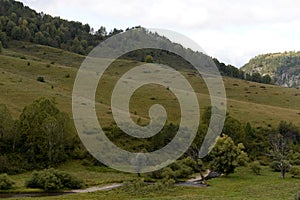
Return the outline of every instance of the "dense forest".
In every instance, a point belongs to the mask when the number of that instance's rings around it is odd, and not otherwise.
[[[122,30],[114,29],[108,34],[105,27],[101,27],[95,31],[87,24],[83,24],[79,22],[65,20],[58,17],[53,17],[47,14],[37,12],[24,5],[20,2],[9,0],[0,0],[0,27],[1,31],[0,36],[0,40],[5,48],[7,45],[7,41],[12,39],[26,41],[59,48],[81,54],[86,54],[101,41],[117,33],[122,32]]]

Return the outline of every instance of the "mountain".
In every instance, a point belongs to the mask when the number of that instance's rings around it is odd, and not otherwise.
[[[290,51],[291,52],[275,53],[271,53],[267,54],[259,55],[253,58],[245,65],[241,69],[247,73],[252,74],[252,75],[258,73],[262,76],[264,75],[268,75],[271,77],[275,84],[286,87],[291,87],[300,88],[300,52]]]

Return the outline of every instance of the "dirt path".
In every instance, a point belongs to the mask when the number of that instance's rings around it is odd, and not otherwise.
[[[123,184],[119,184],[115,183],[114,184],[103,186],[97,186],[84,189],[69,190],[66,192],[75,193],[86,193],[100,191],[105,190],[109,190],[123,186]]]

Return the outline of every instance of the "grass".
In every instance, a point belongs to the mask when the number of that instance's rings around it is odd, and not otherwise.
[[[61,196],[51,197],[44,197],[40,199],[106,199],[110,200],[119,199],[144,199],[163,200],[168,199],[185,200],[207,199],[214,200],[225,199],[232,200],[230,199],[238,200],[247,199],[256,200],[260,199],[269,200],[277,200],[293,199],[293,197],[299,189],[300,185],[300,179],[292,178],[290,174],[288,174],[286,179],[280,179],[280,173],[270,171],[269,167],[263,167],[260,175],[254,175],[248,167],[239,167],[235,173],[228,176],[214,179],[208,181],[209,185],[208,187],[196,187],[176,186],[172,189],[156,191],[142,194],[136,193],[130,193],[122,188],[115,189],[110,191],[100,191],[92,193],[78,194]],[[92,172],[94,179],[103,178],[101,170],[97,172],[86,171],[84,172],[88,174]],[[121,173],[116,173],[120,176],[128,177],[135,178],[137,176],[129,174],[125,175]],[[77,169],[71,168],[72,172],[77,174],[80,178],[83,174],[77,173]]]
[[[131,181],[136,179],[137,175],[133,174],[120,172],[103,166],[84,166],[80,163],[83,161],[73,160],[75,161],[69,161],[55,168],[57,169],[68,172],[83,180],[86,186],[87,187],[105,185],[112,183],[121,183],[124,181]],[[38,189],[26,188],[25,185],[26,180],[30,178],[32,172],[27,172],[20,174],[14,175],[10,175],[10,177],[15,183],[12,189],[8,190],[0,190],[0,193],[7,193],[11,192],[16,193],[23,193],[42,192],[42,190]]]
[[[0,57],[0,86],[1,92],[0,103],[7,104],[14,117],[18,117],[24,107],[41,96],[44,96],[55,99],[59,107],[71,116],[71,98],[73,85],[76,75],[77,69],[80,65],[84,57],[80,55],[49,47],[16,41],[12,41],[9,49],[5,49]],[[265,126],[276,126],[282,120],[290,121],[299,126],[300,124],[300,91],[294,88],[287,88],[250,82],[232,78],[224,77],[224,83],[226,88],[227,98],[227,107],[229,114],[245,123],[250,122],[254,127]],[[168,112],[169,121],[174,122],[179,122],[179,105],[174,95],[165,88],[157,85],[147,85],[138,89],[132,97],[130,108],[132,114],[132,118],[136,121],[140,118],[142,123],[146,123],[148,118],[148,113],[149,107],[155,103],[163,104]],[[96,106],[98,116],[103,126],[110,126],[113,121],[111,113],[110,102],[109,96],[117,80],[128,70],[134,66],[142,64],[134,61],[126,61],[122,60],[114,63],[106,72],[100,82],[101,86],[98,90],[96,97]],[[204,82],[200,77],[192,74],[188,69],[181,72],[191,83],[197,93],[201,111],[206,107],[210,105],[210,99]],[[45,83],[35,81],[40,76],[45,78]]]
[[[44,96],[55,99],[58,107],[72,116],[71,103],[72,90],[77,71],[84,57],[76,54],[45,46],[15,41],[11,41],[9,49],[5,49],[0,56],[0,103],[6,104],[14,117],[18,117],[24,107],[39,97]],[[161,191],[144,195],[132,195],[120,188],[110,191],[105,191],[86,194],[69,195],[57,197],[47,197],[42,199],[177,199],[291,199],[300,186],[300,180],[291,178],[281,179],[279,174],[271,171],[265,166],[260,176],[253,175],[248,168],[239,168],[236,173],[226,177],[209,181],[210,186],[206,188],[198,188],[177,186],[171,191]],[[285,88],[223,77],[227,95],[227,107],[229,114],[245,123],[250,122],[254,127],[269,126],[275,127],[282,119],[300,126],[300,91],[294,88]],[[140,118],[142,123],[146,123],[148,119],[148,108],[155,103],[160,103],[166,108],[170,122],[178,122],[179,116],[179,105],[174,95],[166,88],[156,85],[147,85],[138,89],[131,98],[130,110],[135,121]],[[139,62],[121,60],[116,62],[106,71],[96,94],[96,102],[97,114],[103,126],[110,126],[113,121],[110,105],[110,95],[116,81],[129,69],[140,64]],[[60,165],[58,168],[75,174],[79,177],[83,178],[87,186],[102,185],[111,183],[135,180],[138,176],[131,174],[118,172],[104,167],[84,167],[77,160]],[[210,104],[210,98],[203,80],[198,76],[194,75],[188,70],[182,70],[182,74],[188,79],[197,93],[201,111]],[[41,190],[29,189],[24,187],[24,181],[30,176],[30,172],[12,176],[16,184],[11,191],[16,192],[37,192]],[[38,77],[44,77],[45,82],[36,81]]]

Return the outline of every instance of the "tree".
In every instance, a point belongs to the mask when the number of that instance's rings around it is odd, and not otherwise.
[[[269,155],[274,161],[278,162],[278,166],[276,166],[280,169],[281,173],[281,176],[284,180],[286,171],[290,168],[290,164],[287,158],[289,154],[290,148],[289,142],[287,138],[283,137],[283,135],[277,133],[270,136],[270,147],[271,147]]]
[[[72,51],[77,53],[84,54],[84,50],[78,38],[79,37],[75,37],[75,39],[73,40],[71,49]]]
[[[10,146],[13,135],[12,136],[14,122],[10,113],[6,105],[2,104],[0,104],[0,152],[3,153],[9,152],[11,150]]]
[[[51,166],[56,164],[65,160],[68,155],[68,149],[70,149],[72,145],[72,140],[73,138],[70,131],[69,119],[67,115],[59,110],[56,106],[54,102],[48,99],[44,98],[40,98],[32,103],[31,105],[25,107],[20,117],[20,127],[21,135],[20,148],[23,153],[25,158],[35,167]]]
[[[40,32],[35,33],[35,37],[34,42],[38,43],[39,44],[46,44],[47,43],[47,39],[45,37],[42,32],[38,31]]]
[[[188,155],[195,161],[196,169],[199,173],[202,181],[206,181],[204,179],[204,176],[202,172],[202,162],[199,162],[199,157],[200,151],[204,137],[204,133],[206,132],[206,128],[204,128],[201,126],[202,128],[199,129],[192,144],[189,148],[187,152]]]
[[[273,81],[272,80],[270,76],[268,75],[264,75],[262,78],[262,83],[269,84]]]
[[[2,47],[7,47],[7,43],[8,39],[6,33],[5,32],[1,32],[1,29],[0,32],[0,41],[2,45]]]
[[[255,82],[261,82],[262,80],[262,78],[260,74],[256,72],[252,74],[251,80]]]
[[[300,132],[298,128],[294,125],[285,121],[281,121],[278,127],[278,131],[283,137],[287,139],[289,143],[293,143],[295,144],[299,143],[300,139]]]
[[[7,24],[6,23],[5,31],[9,37],[10,36],[12,35],[12,31],[15,26],[16,28],[16,25],[13,21],[9,20]]]
[[[243,142],[241,143],[246,143],[245,136],[245,132],[243,127],[241,123],[236,119],[228,115],[226,118],[224,125],[223,132],[225,134],[229,136],[233,139],[234,142],[238,143]]]
[[[247,138],[254,138],[255,134],[254,136],[254,131],[250,123],[248,122],[247,121],[245,128],[245,134]]]
[[[243,145],[240,145],[236,146],[233,141],[230,137],[224,134],[220,137],[218,137],[215,145],[209,155],[210,159],[210,166],[212,170],[227,175],[231,173],[234,173],[234,169],[238,166],[240,162],[244,161],[245,151],[244,153],[242,149]]]
[[[105,37],[107,34],[106,28],[103,26],[101,26],[96,32],[95,34],[98,36]]]
[[[21,29],[19,26],[15,26],[12,30],[11,36],[13,37],[11,38],[18,40],[22,38],[22,34]]]

